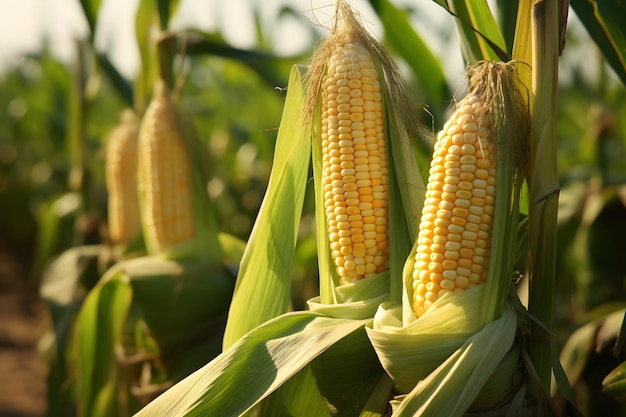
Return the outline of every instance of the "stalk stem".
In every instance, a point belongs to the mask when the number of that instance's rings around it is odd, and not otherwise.
[[[530,196],[528,250],[528,263],[530,283],[528,309],[545,327],[533,322],[531,326],[531,337],[528,344],[528,351],[545,392],[550,393],[551,373],[551,332],[554,315],[555,262],[558,201],[559,189],[556,156],[556,118],[559,44],[559,9],[557,0],[538,0],[533,3],[531,20],[532,28],[532,132],[529,171],[529,190]]]

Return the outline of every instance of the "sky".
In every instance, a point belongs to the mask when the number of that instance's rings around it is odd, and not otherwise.
[[[252,10],[262,6],[261,15],[263,26],[271,31],[270,36],[278,52],[286,55],[300,52],[317,39],[311,39],[311,28],[327,26],[331,23],[334,0],[181,0],[177,14],[171,22],[173,30],[192,27],[208,30],[219,29],[231,44],[238,47],[249,48],[254,46],[255,37]],[[71,62],[75,52],[74,40],[87,37],[88,29],[78,0],[0,0],[0,70],[16,62],[23,53],[39,51],[44,39],[48,42],[51,52],[64,61]],[[96,32],[96,47],[102,51],[107,51],[112,61],[126,77],[131,78],[137,70],[139,61],[134,35],[134,21],[138,0],[103,0]],[[382,26],[366,0],[349,0],[353,7],[361,13],[369,29],[379,38],[382,34]],[[426,1],[419,8],[429,15],[424,24],[433,26],[450,18],[434,2]],[[288,5],[301,14],[309,23],[292,18],[277,20],[278,12],[283,5]],[[442,44],[435,35],[426,42]],[[432,31],[426,28],[421,35],[427,39]],[[453,57],[457,65],[461,65],[460,53]],[[400,5],[411,0],[401,0],[393,2]],[[325,34],[321,27],[318,31],[320,37]]]

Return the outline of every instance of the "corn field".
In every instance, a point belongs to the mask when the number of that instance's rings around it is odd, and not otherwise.
[[[46,416],[220,416],[368,417],[441,416],[626,416],[626,274],[620,263],[626,223],[626,32],[620,20],[626,13],[624,1],[574,0],[371,0],[285,5],[269,19],[262,2],[251,2],[256,43],[249,47],[236,46],[225,34],[226,20],[216,28],[174,26],[179,1],[139,0],[133,27],[141,65],[133,77],[125,77],[96,39],[102,5],[100,0],[79,0],[90,35],[77,40],[72,64],[61,63],[48,49],[24,57],[0,77],[0,100],[6,109],[0,128],[0,259],[20,259],[25,272],[19,287],[36,294],[46,307],[37,352],[46,365]],[[279,53],[272,30],[288,21],[309,34],[307,47],[295,54]]]

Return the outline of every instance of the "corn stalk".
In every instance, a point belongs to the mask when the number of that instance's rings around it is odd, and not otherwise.
[[[553,302],[554,298],[555,272],[556,233],[559,187],[556,160],[556,128],[557,76],[559,49],[559,1],[549,0],[534,2],[531,9],[532,39],[532,83],[531,96],[532,132],[528,178],[529,198],[528,270],[530,287],[528,311],[539,320],[532,324],[528,350],[545,391],[550,393],[551,359],[551,332],[554,314]]]

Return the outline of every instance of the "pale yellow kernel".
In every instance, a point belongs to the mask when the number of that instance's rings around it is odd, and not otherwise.
[[[436,218],[442,219],[443,220],[447,220],[451,219],[453,212],[452,212],[448,210],[443,210],[441,209],[437,211]]]
[[[452,290],[444,289],[442,289],[438,292],[437,297],[440,298],[441,298],[448,293],[452,292]]]
[[[476,169],[476,166],[473,164],[462,164],[461,167],[461,171],[467,173],[474,173]]]
[[[489,160],[485,159],[485,155],[477,155],[478,158],[476,162],[477,170],[475,174],[477,177],[482,178],[487,178],[488,174],[486,170],[489,169],[491,164]],[[478,170],[485,171],[484,173],[480,171],[480,177],[478,171]]]
[[[464,289],[468,287],[470,283],[468,277],[462,276],[457,276],[455,282],[456,286],[462,289]]]
[[[474,253],[479,256],[485,257],[489,256],[487,250],[483,248],[475,248]]]
[[[469,133],[475,132],[477,131],[477,127],[475,123],[468,123],[463,126],[463,131],[466,132],[471,132]]]
[[[459,260],[459,251],[446,251],[444,254],[445,258],[448,260],[455,261]]]
[[[439,204],[439,208],[445,210],[449,210],[451,211],[454,207],[456,202],[457,207],[458,206],[462,206],[458,204],[458,199],[455,203],[448,201],[441,201]],[[469,201],[467,201],[468,207],[469,205]]]
[[[475,133],[464,133],[463,135],[464,143],[467,144],[472,144],[476,142],[477,137]]]
[[[461,267],[457,267],[456,271],[459,277],[460,276],[469,277],[471,273],[471,272],[469,269]]]
[[[479,284],[481,281],[481,275],[473,273],[471,274],[470,274],[468,278],[471,284]]]
[[[448,235],[448,229],[444,228],[443,228],[438,227],[434,228],[434,233],[435,235],[444,236]],[[452,227],[454,225],[452,225],[448,227]]]
[[[482,273],[483,269],[483,268],[482,264],[473,264],[470,269],[472,273],[476,273],[478,274]]]
[[[451,141],[454,145],[458,146],[462,146],[465,143],[463,138],[463,134],[459,133],[453,134],[448,133],[451,135]],[[456,126],[455,126],[455,127],[459,128]]]
[[[443,271],[442,263],[436,262],[429,262],[427,267],[430,273],[436,273],[441,274]]]
[[[430,256],[430,260],[433,262],[438,262],[440,263],[444,261],[445,259],[444,255],[441,253],[431,253]]]
[[[461,242],[461,244],[462,248],[467,249],[473,249],[477,246],[477,242],[474,240],[467,240],[463,239]]]
[[[473,257],[471,260],[466,258],[463,258],[458,260],[458,266],[466,268],[471,268],[473,260]]]
[[[450,223],[451,223],[454,225],[462,227],[466,225],[467,221],[465,218],[455,216],[451,219]]]
[[[486,249],[488,246],[488,242],[485,240],[481,239],[477,239],[476,242],[476,246],[480,248]]]
[[[467,217],[467,221],[470,223],[474,224],[478,224],[481,222],[481,218],[483,210],[483,207],[471,206],[469,210],[470,210],[471,215],[470,213]]]
[[[459,179],[462,181],[467,181],[471,182],[474,180],[474,176],[473,173],[469,172],[461,172],[459,175]]]
[[[455,282],[456,276],[453,278],[446,278],[445,272],[444,273],[444,279],[441,281],[440,286],[442,289],[453,290],[456,286]],[[452,271],[445,271],[447,272],[454,272]]]

